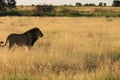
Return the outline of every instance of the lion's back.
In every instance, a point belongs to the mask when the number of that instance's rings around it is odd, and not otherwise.
[[[30,39],[29,38],[27,35],[19,34],[11,34],[8,36],[8,40],[11,42],[25,42]]]

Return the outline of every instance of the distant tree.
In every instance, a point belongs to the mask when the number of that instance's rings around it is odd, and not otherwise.
[[[7,0],[8,6],[8,8],[16,8],[16,1],[14,0]]]
[[[104,2],[103,6],[107,6],[106,2],[105,4]]]
[[[88,6],[90,5],[86,3],[85,5],[84,3],[84,6]]]
[[[6,10],[6,4],[5,0],[0,0],[0,11],[2,11]]]
[[[30,6],[34,7],[36,5],[33,4]]]
[[[82,4],[78,2],[74,5],[77,6],[82,6]]]
[[[112,6],[116,7],[120,7],[120,0],[114,0]]]
[[[93,3],[88,3],[90,4],[87,3],[83,5],[86,6],[97,6]]]
[[[90,3],[89,6],[96,6],[94,3]]]
[[[16,6],[16,1],[14,0],[0,0],[0,11],[8,10],[6,9],[8,8],[15,8]]]
[[[103,3],[101,2],[100,1],[98,6],[103,6]]]

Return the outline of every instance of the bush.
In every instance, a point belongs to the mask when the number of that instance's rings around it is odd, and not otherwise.
[[[84,6],[97,6],[93,3],[86,4],[88,3],[84,4]]]
[[[22,16],[22,15],[19,11],[13,10],[9,10],[11,11],[4,11],[0,12],[0,16]]]
[[[77,16],[81,16],[81,14],[77,11],[68,11],[70,12],[66,13],[66,16],[75,16],[73,17]]]
[[[36,11],[43,12],[52,12],[54,10],[54,6],[50,5],[37,5],[36,7]]]
[[[78,6],[82,6],[82,4],[78,2],[74,5]]]
[[[75,10],[62,9],[59,13],[59,16],[61,13],[61,16],[81,16],[80,12]]]
[[[25,11],[17,11],[23,16],[32,16],[33,12],[28,10],[23,10]]]
[[[33,16],[56,16],[56,13],[52,12],[36,12],[31,15]]]

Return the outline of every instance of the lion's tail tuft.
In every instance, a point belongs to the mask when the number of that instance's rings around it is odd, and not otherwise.
[[[2,47],[6,46],[7,42],[7,39],[5,43],[2,41],[0,41],[0,46]]]

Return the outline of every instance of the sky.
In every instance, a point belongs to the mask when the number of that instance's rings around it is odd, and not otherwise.
[[[107,5],[112,5],[113,0],[16,0],[18,6],[19,5],[25,5],[38,4],[46,4],[59,5],[70,4],[75,5],[76,2],[79,2],[83,4],[88,3],[95,3],[97,6],[99,3],[100,2],[107,3]]]

